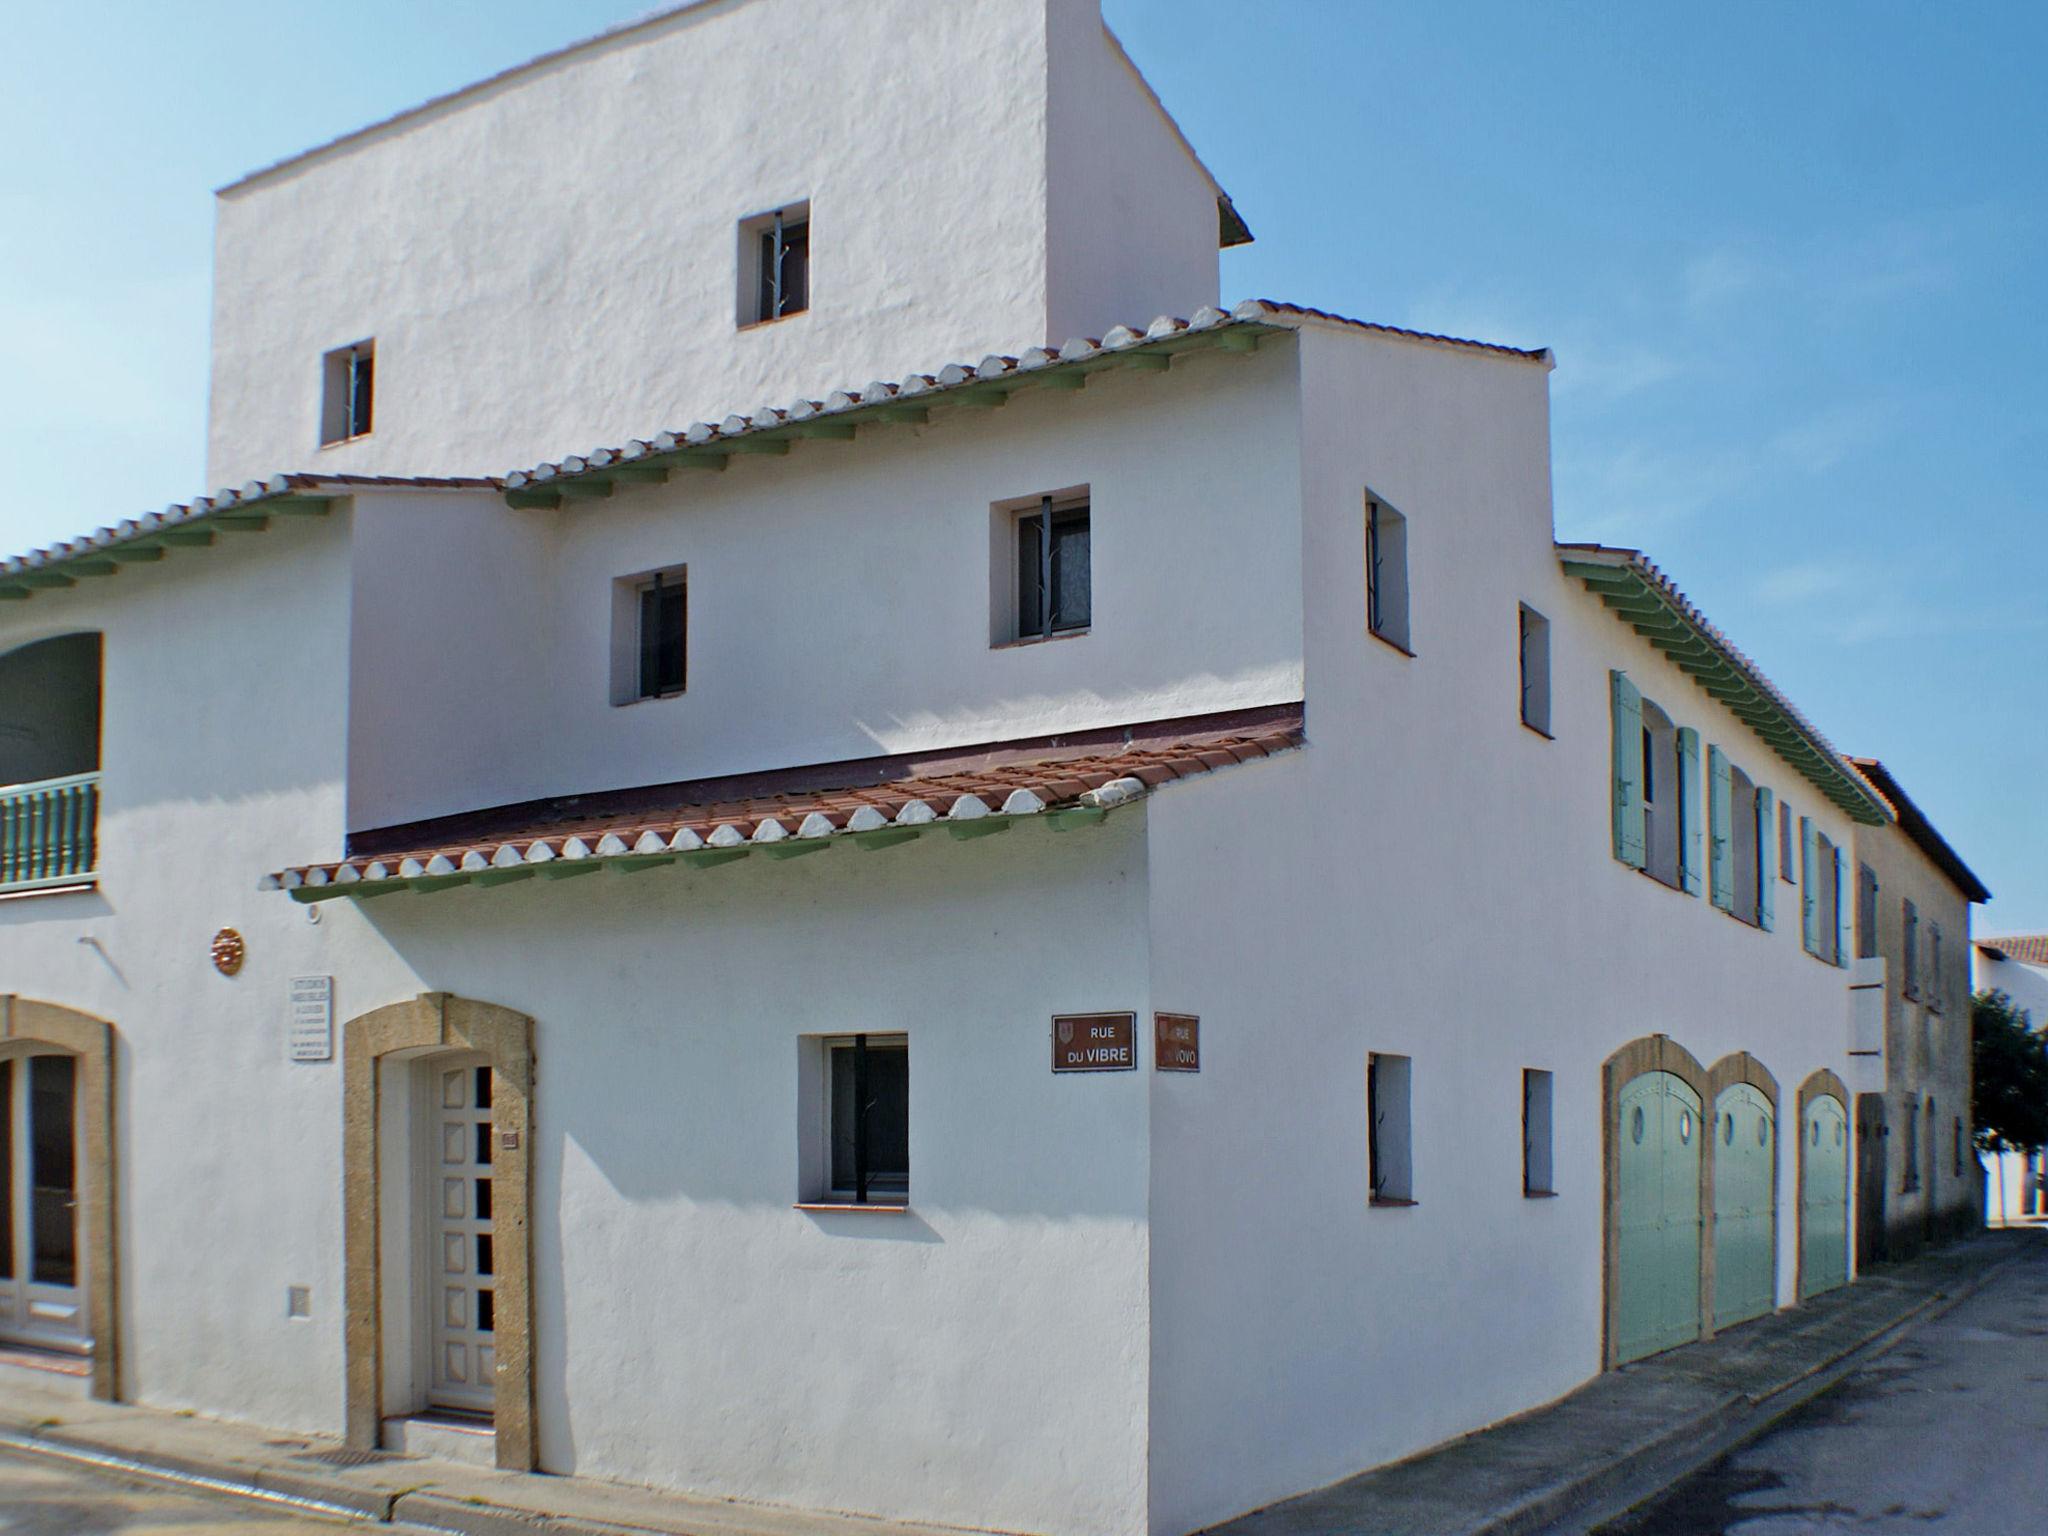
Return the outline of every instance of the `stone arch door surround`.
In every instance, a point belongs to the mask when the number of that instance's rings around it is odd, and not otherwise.
[[[495,1457],[499,1468],[528,1471],[535,1465],[530,1219],[533,1052],[531,1019],[508,1009],[443,993],[428,993],[350,1019],[344,1027],[344,1326],[346,1443],[351,1449],[374,1450],[380,1441],[383,1409],[379,1061],[392,1054],[442,1050],[480,1053],[491,1065],[494,1150],[492,1237],[496,1255],[496,1379],[494,1397]]]
[[[1798,1166],[1799,1231],[1796,1294],[1801,1301],[1849,1281],[1849,1186],[1848,1109],[1852,1100],[1841,1077],[1824,1067],[1808,1075],[1798,1091],[1798,1126],[1800,1134]],[[1827,1145],[1815,1149],[1810,1114],[1825,1122],[1819,1127]],[[1827,1231],[1808,1231],[1817,1217],[1826,1218]],[[1826,1169],[1827,1189],[1816,1186]]]
[[[1696,1058],[1666,1035],[1652,1035],[1632,1042],[1611,1055],[1603,1066],[1603,1292],[1602,1361],[1605,1368],[1621,1363],[1618,1329],[1621,1288],[1622,1149],[1619,1120],[1622,1095],[1630,1085],[1650,1074],[1667,1073],[1690,1090],[1694,1104],[1711,1116],[1712,1095],[1709,1074]],[[1697,1214],[1700,1225],[1698,1248],[1698,1282],[1699,1338],[1711,1337],[1713,1248],[1711,1228],[1713,1157],[1698,1154]],[[1703,1126],[1693,1132],[1692,1146],[1703,1148]]]
[[[78,1061],[78,1099],[81,1109],[79,1240],[87,1269],[85,1307],[92,1340],[90,1387],[92,1397],[109,1402],[118,1399],[120,1375],[116,1265],[114,1091],[114,1028],[108,1022],[64,1006],[0,993],[0,1044],[44,1044],[72,1054]]]

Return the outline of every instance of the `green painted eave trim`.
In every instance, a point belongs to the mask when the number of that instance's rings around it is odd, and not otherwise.
[[[573,472],[528,479],[501,492],[508,506],[518,509],[558,509],[571,502],[607,499],[618,489],[670,479],[667,471],[679,469],[723,470],[733,455],[786,455],[797,441],[847,442],[864,426],[927,424],[933,409],[993,410],[1004,406],[1012,396],[1030,390],[1083,391],[1093,376],[1110,373],[1168,371],[1180,356],[1195,352],[1249,353],[1268,336],[1290,334],[1291,327],[1236,318],[1211,328],[1182,331],[1070,360],[1056,360],[1035,368],[1017,369],[997,377],[936,386],[919,394],[892,396],[797,420],[788,420],[632,458],[617,458]]]
[[[1888,819],[1884,807],[1851,771],[1743,665],[1692,620],[1667,594],[1634,567],[1566,556],[1562,558],[1563,569],[1601,599],[1602,603],[1694,679],[1707,693],[1729,709],[1790,766],[1854,821],[1863,825],[1881,825]]]
[[[1070,806],[1031,815],[994,814],[962,821],[941,820],[918,826],[884,828],[866,832],[839,831],[829,836],[654,854],[627,853],[498,868],[460,870],[445,874],[298,886],[286,892],[295,903],[310,904],[345,898],[363,900],[404,892],[425,896],[467,885],[490,888],[535,877],[557,880],[609,871],[623,876],[662,868],[709,869],[759,855],[779,862],[848,845],[873,853],[917,840],[925,832],[944,827],[956,840],[972,840],[1011,830],[1016,825],[1037,821],[1058,832],[1100,825],[1117,807]]]
[[[138,522],[130,533],[115,538],[78,541],[72,552],[10,571],[0,571],[0,600],[25,601],[40,592],[59,591],[77,586],[81,579],[114,577],[131,565],[161,563],[172,550],[212,547],[218,534],[267,531],[274,516],[325,516],[336,498],[294,487],[253,496],[247,495],[171,521],[148,524]]]

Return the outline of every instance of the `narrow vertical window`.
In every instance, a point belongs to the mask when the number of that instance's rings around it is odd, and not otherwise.
[[[1552,1119],[1553,1074],[1548,1070],[1525,1069],[1523,1076],[1523,1191],[1526,1196],[1554,1195]]]
[[[1920,1112],[1918,1104],[1908,1101],[1904,1118],[1905,1145],[1903,1149],[1901,1193],[1916,1192],[1920,1186],[1920,1161],[1919,1138]]]
[[[1778,805],[1778,864],[1780,879],[1786,883],[1797,883],[1799,876],[1799,849],[1795,840],[1793,815],[1789,804],[1781,799]]]
[[[1901,963],[1903,996],[1917,1000],[1919,995],[1918,955],[1919,947],[1919,920],[1916,906],[1910,899],[1902,902],[1902,948]]]
[[[1943,958],[1943,937],[1940,925],[1931,923],[1929,927],[1929,970],[1928,1005],[1931,1011],[1939,1013],[1943,1006],[1944,963]]]
[[[1050,496],[1043,497],[1038,508],[1017,518],[1018,638],[1046,638],[1058,633],[1087,629],[1092,621],[1092,594],[1090,508],[1087,502],[1060,504]]]
[[[1874,871],[1866,864],[1858,863],[1855,916],[1857,953],[1859,958],[1873,958],[1879,953],[1877,940],[1878,884]]]
[[[1373,1053],[1369,1056],[1367,1091],[1369,1171],[1371,1202],[1380,1205],[1409,1205],[1414,1203],[1410,1106],[1411,1061],[1407,1056]]]
[[[740,325],[765,323],[804,312],[809,306],[809,206],[806,202],[747,219],[740,224],[742,276]]]
[[[829,1194],[833,1200],[857,1204],[907,1204],[909,1184],[907,1035],[859,1035],[827,1042],[829,1069]]]
[[[642,698],[658,698],[685,691],[686,675],[687,589],[681,575],[666,576],[658,571],[640,593],[639,650],[640,658],[639,691]]]
[[[1366,500],[1366,573],[1368,624],[1369,632],[1405,651],[1411,650],[1409,588],[1405,517],[1369,494]]]
[[[1520,693],[1520,716],[1522,723],[1547,736],[1551,726],[1550,628],[1548,619],[1525,603],[1518,606],[1518,662]]]
[[[322,361],[321,444],[325,446],[370,434],[373,426],[374,364],[375,341],[366,340],[326,352]]]

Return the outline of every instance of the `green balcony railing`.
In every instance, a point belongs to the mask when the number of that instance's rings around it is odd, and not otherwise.
[[[0,894],[82,884],[92,880],[96,870],[99,773],[93,773],[0,787]]]

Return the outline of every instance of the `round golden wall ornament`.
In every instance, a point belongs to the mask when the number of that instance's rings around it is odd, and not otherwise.
[[[226,976],[234,976],[241,970],[246,952],[245,940],[237,931],[231,928],[221,928],[212,939],[210,949],[211,957],[216,969]]]

